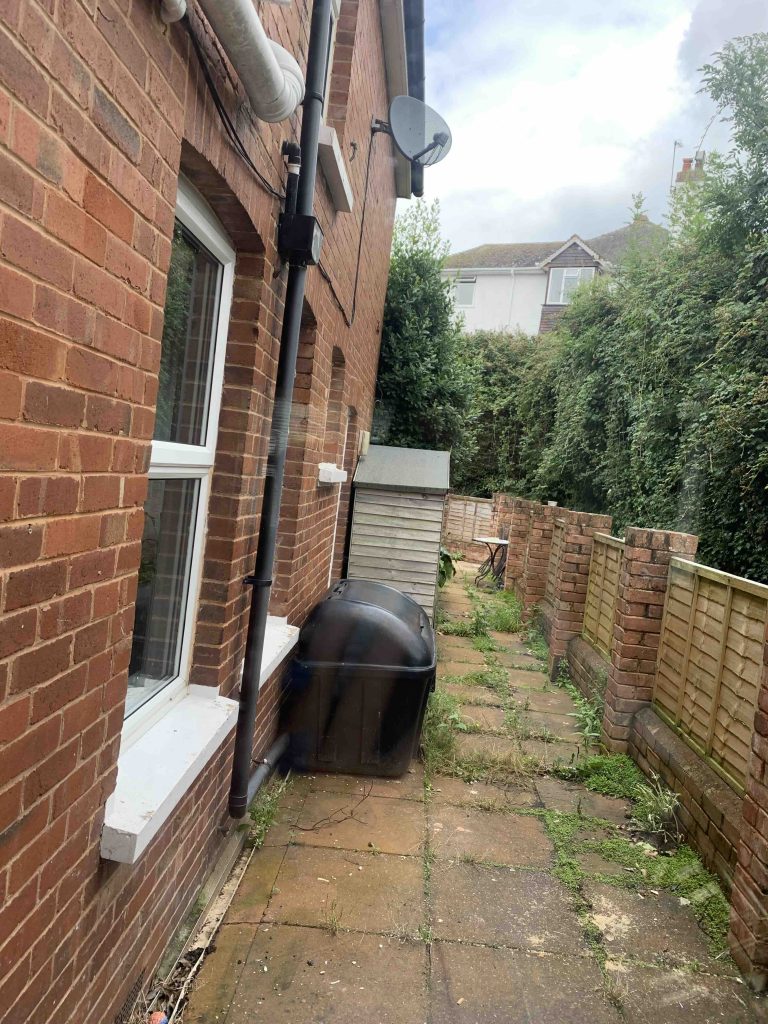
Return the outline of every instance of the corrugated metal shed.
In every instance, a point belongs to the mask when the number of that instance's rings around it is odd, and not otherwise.
[[[347,573],[348,577],[368,579],[390,585],[418,601],[432,619],[434,612],[445,496],[449,487],[450,453],[372,445],[360,462],[354,478],[354,502]]]

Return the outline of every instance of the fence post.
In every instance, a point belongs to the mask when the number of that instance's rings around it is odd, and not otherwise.
[[[768,986],[768,624],[764,636],[762,678],[754,720],[751,754],[746,793],[742,805],[742,822],[737,861],[731,893],[731,913],[729,943],[731,955],[752,987],[762,993]]]
[[[516,591],[517,582],[522,574],[528,543],[530,520],[529,510],[532,503],[526,499],[514,498],[511,503],[509,513],[509,539],[505,578],[505,589]]]
[[[555,680],[561,663],[567,652],[569,641],[582,632],[594,533],[611,531],[612,516],[564,510],[558,518],[564,522],[564,532],[560,559],[557,567],[552,598],[552,619],[550,628],[548,669],[550,678]]]
[[[603,724],[603,742],[611,751],[624,752],[628,750],[632,719],[636,712],[652,700],[665,596],[667,591],[670,558],[674,555],[691,558],[695,555],[699,539],[692,535],[670,531],[650,530],[632,527],[627,529],[613,630]]]
[[[527,541],[521,573],[516,582],[515,592],[522,604],[522,620],[527,621],[530,617],[532,607],[540,602],[545,593],[550,551],[555,517],[564,511],[558,507],[529,502]]]

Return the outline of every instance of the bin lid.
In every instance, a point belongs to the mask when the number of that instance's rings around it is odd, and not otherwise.
[[[301,662],[330,665],[359,665],[410,668],[429,668],[434,662],[434,634],[428,618],[421,606],[410,597],[391,587],[369,580],[352,579],[339,581],[312,611],[301,631],[295,657]]]
[[[424,493],[447,493],[450,481],[450,452],[375,445],[371,445],[365,455],[361,457],[354,477],[355,486],[360,487],[399,491],[412,491]]]

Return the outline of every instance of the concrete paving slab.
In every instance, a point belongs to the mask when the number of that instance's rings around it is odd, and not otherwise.
[[[581,813],[589,817],[601,818],[616,824],[624,824],[631,809],[631,801],[609,797],[594,793],[575,783],[565,782],[552,777],[541,777],[536,779],[535,785],[542,802],[547,809],[559,811],[563,813]]]
[[[490,784],[484,781],[466,782],[460,779],[443,776],[437,776],[433,781],[430,802],[436,807],[445,804],[450,804],[459,806],[494,805],[501,811],[511,808],[537,806],[538,796],[532,784],[516,786],[504,786]]]
[[[561,883],[546,873],[459,863],[435,865],[432,878],[434,919],[433,930],[436,938],[528,949],[540,952],[580,954],[588,952],[581,927]]]
[[[511,633],[493,630],[488,632],[493,640],[506,650],[512,652],[527,654],[529,652],[521,640],[518,633]]]
[[[738,981],[699,974],[685,970],[663,970],[658,968],[638,966],[624,962],[608,961],[606,968],[622,1006],[625,1021],[629,1024],[765,1024],[767,1007],[750,994],[746,986]]]
[[[242,879],[225,918],[229,924],[240,923],[259,924],[267,908],[280,867],[287,851],[292,848],[287,847],[264,847],[254,853]]]
[[[484,663],[450,662],[440,662],[437,667],[437,681],[446,680],[456,683],[461,683],[462,679],[469,675],[474,675],[488,670],[488,666]],[[477,685],[474,683],[470,683],[466,685]]]
[[[552,861],[552,845],[541,822],[537,818],[509,813],[495,813],[472,808],[443,805],[434,808],[430,816],[430,833],[432,845],[440,859],[458,859],[464,856],[503,865],[537,868],[549,868]]]
[[[432,1024],[619,1024],[619,1014],[608,1005],[603,994],[602,978],[597,964],[592,959],[539,954],[535,955],[509,950],[441,942],[433,945]]]
[[[507,669],[508,680],[513,689],[526,691],[533,690],[548,690],[552,692],[553,688],[545,673],[538,670],[520,669]]]
[[[542,663],[529,654],[503,651],[497,651],[495,656],[500,664],[505,667],[510,668],[527,667],[539,669]]]
[[[247,960],[250,949],[256,933],[256,926],[250,926],[224,923],[216,936],[214,950],[207,956],[197,977],[189,1004],[184,1008],[184,1021],[188,1024],[219,1024],[225,1020]]]
[[[602,857],[598,852],[591,850],[576,852],[574,856],[581,868],[588,874],[608,876],[619,878],[634,878],[641,881],[642,876],[636,872],[629,872],[621,865]]]
[[[481,686],[450,683],[442,683],[438,678],[438,688],[452,695],[462,704],[475,705],[500,706],[500,697],[491,690]]]
[[[550,734],[568,742],[580,743],[583,737],[576,727],[574,718],[563,714],[553,714],[545,712],[529,711],[523,713],[522,718],[525,725],[531,732]]]
[[[578,744],[570,742],[548,742],[538,739],[530,739],[521,741],[521,748],[524,753],[537,758],[547,767],[559,762],[569,763],[576,758],[583,748]]]
[[[590,916],[602,933],[604,945],[610,956],[632,955],[647,960],[674,957],[678,962],[695,961],[705,964],[711,964],[706,937],[697,924],[690,907],[681,907],[678,897],[665,891],[653,892],[644,889],[642,897],[636,892],[618,889],[601,883],[587,882],[584,888],[586,898],[592,905]]]
[[[354,797],[361,797],[368,793],[372,796],[394,799],[405,799],[422,801],[424,797],[424,777],[423,764],[414,761],[410,770],[400,778],[381,778],[373,776],[352,775],[329,773],[318,773],[301,777],[307,788],[307,793],[344,793]]]
[[[295,831],[295,842],[305,845],[367,851],[374,848],[385,853],[415,855],[420,852],[425,834],[424,808],[419,802],[406,800],[394,802],[387,798],[370,796],[363,800],[340,793],[312,793],[307,796],[298,824],[301,828]]]
[[[561,690],[531,690],[524,693],[516,693],[513,698],[515,702],[522,706],[525,710],[535,713],[569,716],[573,714],[575,710],[574,703],[568,694]],[[573,725],[574,720],[572,717],[569,724]]]
[[[426,974],[426,948],[423,944],[403,942],[359,933],[340,933],[334,937],[321,929],[286,926],[264,926],[258,931],[225,1024],[252,1024],[263,1021],[275,1024],[423,1024],[427,1019]]]
[[[504,709],[495,707],[463,706],[461,713],[462,719],[470,726],[487,732],[504,733],[506,717]]]
[[[439,671],[443,673],[447,671],[446,664],[481,665],[485,666],[485,656],[482,652],[470,646],[460,648],[454,647],[443,649],[441,644],[441,640],[438,638],[438,649]],[[472,671],[472,669],[463,668],[462,672]]]
[[[479,754],[495,757],[502,757],[512,754],[519,754],[520,746],[517,740],[509,738],[478,733],[466,733],[457,735],[457,749],[460,756],[467,757]]]
[[[275,882],[275,889],[263,920],[287,924],[323,927],[336,917],[342,929],[415,935],[425,916],[423,889],[423,864],[420,858],[296,846],[288,848]]]

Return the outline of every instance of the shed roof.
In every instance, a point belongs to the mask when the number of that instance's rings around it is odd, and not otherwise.
[[[374,488],[397,491],[413,491],[425,493],[442,493],[448,491],[450,482],[450,452],[372,445],[365,456],[361,457],[354,479],[355,487]]]

